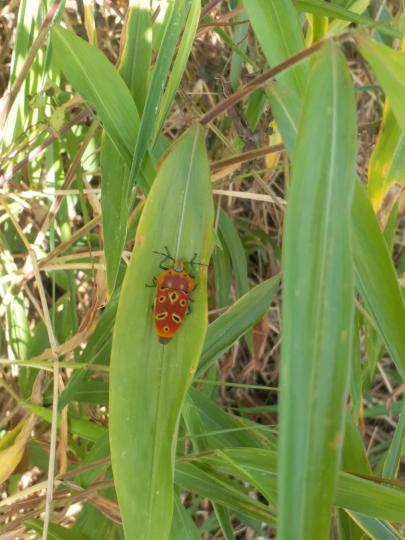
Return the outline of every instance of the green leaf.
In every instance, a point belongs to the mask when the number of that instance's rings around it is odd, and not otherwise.
[[[152,21],[150,4],[149,0],[132,0],[129,4],[127,12],[121,40],[121,47],[118,71],[127,85],[132,95],[140,115],[142,114],[145,102],[149,77],[149,71],[152,52]]]
[[[129,167],[131,163],[133,150],[139,126],[139,115],[128,88],[113,66],[99,50],[72,33],[58,26],[54,26],[51,31],[51,42],[55,60],[66,77],[84,99],[94,105],[105,130]]]
[[[106,428],[95,423],[84,419],[70,416],[68,418],[68,428],[69,432],[82,438],[89,441],[94,442],[98,440],[100,436],[106,432]],[[25,403],[24,407],[27,411],[35,414],[50,424],[52,420],[52,413],[51,409],[32,404]],[[60,424],[61,416],[59,413],[58,418],[58,425]]]
[[[356,270],[356,282],[360,292],[375,320],[386,347],[390,354],[403,380],[405,380],[405,303],[398,282],[395,270],[389,253],[388,248],[366,194],[360,183],[356,182],[352,213],[353,253]]]
[[[64,527],[54,523],[50,523],[49,526],[47,537],[48,540],[89,540],[88,537],[78,533],[77,531],[73,531]],[[24,522],[24,524],[27,528],[31,529],[40,534],[42,533],[43,527],[43,522],[38,519],[29,519]]]
[[[367,533],[372,540],[402,540],[403,537],[396,533],[390,525],[379,520],[374,519],[355,512],[349,512],[349,514],[357,524],[361,527],[363,531]]]
[[[247,61],[251,64],[251,60],[247,54],[246,56],[246,52],[248,41],[249,24],[245,22],[246,17],[243,12],[237,15],[233,20],[237,23],[233,29],[233,39],[232,41],[235,47],[232,53],[229,78],[232,89],[235,91],[240,84],[243,61]],[[242,0],[236,0],[233,5],[233,7],[238,7],[242,5]]]
[[[246,12],[269,65],[273,67],[305,48],[305,44],[298,15],[291,0],[246,0],[244,3]],[[270,89],[267,94],[272,110],[287,150],[291,153],[296,133],[294,129],[294,123],[298,119],[301,108],[302,98],[305,94],[308,75],[308,64],[300,62],[279,75],[275,83],[270,83]]]
[[[370,3],[370,0],[341,0],[335,3],[337,6],[342,3],[342,7],[348,10],[352,13],[361,14],[366,11]],[[329,32],[337,33],[338,32],[349,26],[351,21],[337,18],[329,23]]]
[[[101,150],[102,190],[101,200],[102,208],[104,248],[105,252],[108,291],[111,296],[115,286],[127,232],[127,222],[130,209],[128,202],[128,188],[130,164],[122,158],[110,137],[104,133]],[[138,111],[142,113],[146,97],[152,50],[151,38],[152,26],[150,7],[148,0],[137,0],[129,5],[122,33],[118,71],[131,92]],[[149,190],[148,184],[141,179],[140,185],[145,192]]]
[[[185,6],[186,0],[174,0],[169,6],[170,13],[168,22],[167,22],[149,86],[138,135],[133,151],[133,155],[126,193],[128,194],[130,189],[133,185],[141,169],[141,165],[149,146],[153,145],[152,137],[154,133],[156,113],[159,108],[163,98],[163,91],[173,59],[175,49],[183,24],[185,13]]]
[[[354,304],[350,233],[350,212],[356,161],[356,112],[350,74],[343,56],[334,44],[325,44],[314,66],[304,104],[292,164],[292,177],[286,217],[283,265],[283,333],[280,396],[279,498],[278,533],[280,539],[325,539],[328,534],[338,468],[350,366]]]
[[[225,411],[211,399],[193,387],[190,387],[183,406],[184,410],[194,410],[194,425],[198,425],[199,433],[199,437],[203,438],[209,449],[223,448],[234,446],[238,447],[247,446],[264,446],[276,448],[276,440],[274,435],[272,435],[269,429],[264,430],[262,426],[254,422],[242,417],[233,415]],[[193,438],[197,438],[195,432]]]
[[[272,500],[276,496],[277,474],[277,453],[268,449],[256,448],[228,448],[209,455],[198,455],[193,458],[193,463],[200,467],[208,467],[219,474],[230,474],[235,478],[251,483],[267,500]],[[403,523],[405,518],[405,491],[387,486],[346,473],[340,472],[338,475],[335,500],[335,505],[373,518],[378,519]],[[179,462],[178,468],[182,468],[184,464]],[[187,457],[192,460],[192,455]]]
[[[190,383],[199,358],[207,326],[207,270],[205,266],[198,266],[197,286],[193,294],[193,310],[171,341],[163,346],[159,341],[154,330],[152,311],[155,289],[145,287],[159,270],[159,256],[152,251],[161,251],[167,245],[174,257],[190,260],[195,252],[200,262],[207,264],[212,246],[213,208],[208,162],[201,128],[193,126],[175,145],[163,162],[147,199],[137,231],[135,246],[122,288],[114,332],[110,376],[110,437],[113,472],[125,533],[128,538],[155,540],[169,538],[173,509],[173,450],[176,445],[176,434],[178,418],[186,390]]]
[[[255,519],[269,523],[275,523],[275,516],[265,505],[248,496],[244,491],[241,485],[228,479],[212,469],[198,466],[193,463],[178,463],[176,467],[176,484],[191,492],[210,499],[231,510],[249,518]]]
[[[240,337],[259,320],[272,303],[280,281],[280,277],[278,275],[265,281],[253,288],[239,299],[224,313],[209,325],[201,356],[197,375],[199,376],[207,370],[215,361],[221,355]]]
[[[245,0],[244,4],[246,12],[269,65],[273,67],[305,48],[304,40],[298,16],[291,0],[251,0]],[[286,85],[290,90],[295,92],[299,95],[303,95],[306,87],[307,66],[301,63],[282,73],[276,79]]]
[[[373,208],[376,212],[381,208],[385,197],[392,187],[396,185],[397,195],[400,192],[399,187],[405,183],[405,136],[402,132],[394,116],[388,103],[386,103],[384,117],[382,127],[375,146],[370,158],[368,169],[368,193],[372,203]],[[395,194],[389,202],[388,211],[395,201]]]
[[[225,212],[221,210],[219,217],[219,228],[225,245],[230,255],[235,276],[237,297],[239,297],[248,291],[248,287],[247,262],[244,248],[235,224]]]
[[[402,454],[402,449],[405,438],[405,402],[404,402],[394,434],[390,443],[388,451],[384,461],[383,469],[382,473],[383,477],[392,479],[396,478]]]
[[[373,19],[332,3],[329,3],[322,0],[295,0],[295,4],[298,10],[330,17],[336,19],[340,19],[356,23],[364,27],[378,28],[381,32],[396,37],[401,37],[401,33],[398,31],[386,25],[377,22]]]
[[[270,82],[266,89],[266,94],[272,108],[274,115],[277,120],[277,124],[281,132],[284,145],[290,155],[292,155],[295,142],[297,135],[299,117],[300,117],[302,102],[302,97],[292,90],[285,83],[275,82]]]
[[[174,504],[174,512],[171,536],[172,540],[201,540],[201,536],[199,531],[191,516],[191,513],[184,508],[179,499],[179,497],[175,497]]]
[[[179,46],[175,61],[171,70],[162,100],[160,107],[159,116],[156,125],[153,140],[155,140],[160,132],[174,98],[184,72],[191,50],[200,18],[201,6],[200,0],[190,0],[192,1]]]
[[[372,67],[383,90],[390,103],[394,115],[402,131],[405,132],[405,101],[403,97],[405,93],[405,53],[400,51],[396,51],[389,47],[366,37],[358,35],[356,39],[362,54]]]

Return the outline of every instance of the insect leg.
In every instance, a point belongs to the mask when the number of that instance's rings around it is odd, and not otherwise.
[[[156,276],[153,276],[152,280],[152,284],[145,284],[145,287],[154,287],[154,289],[157,285],[156,278]]]
[[[165,252],[153,251],[152,253],[161,255],[164,257],[163,258],[160,263],[159,266],[162,270],[167,270],[169,267],[164,266],[164,263],[168,260],[174,261],[175,260],[171,255],[169,251],[168,246],[164,246],[165,250]]]

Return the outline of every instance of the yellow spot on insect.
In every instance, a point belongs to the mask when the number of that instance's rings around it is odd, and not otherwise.
[[[176,302],[178,298],[178,294],[176,292],[172,292],[170,295],[170,299],[171,303],[175,303]]]
[[[166,333],[170,331],[170,328],[167,326],[166,325],[163,329],[165,333],[166,331]]]
[[[161,312],[163,313],[158,313],[155,318],[157,319],[155,320],[161,320],[165,319],[168,315],[168,312]]]
[[[159,300],[160,303],[163,303],[165,300],[166,299],[164,295],[161,295],[158,300]]]
[[[184,307],[187,303],[186,300],[182,299],[180,301],[180,305]]]
[[[173,313],[172,316],[173,321],[177,323],[177,324],[181,323],[182,319],[178,315]]]
[[[181,289],[179,290],[184,290],[185,286],[184,288],[184,284],[181,284],[179,288]]]
[[[168,288],[171,288],[173,284],[172,281],[168,281],[167,286],[168,284]]]

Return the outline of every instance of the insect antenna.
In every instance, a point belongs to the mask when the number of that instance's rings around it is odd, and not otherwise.
[[[168,246],[164,246],[165,250],[165,252],[156,251],[152,251],[152,253],[161,255],[165,257],[166,258],[170,259],[174,261],[175,259],[170,254],[170,250],[169,252]]]

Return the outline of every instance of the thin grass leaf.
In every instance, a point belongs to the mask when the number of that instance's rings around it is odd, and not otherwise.
[[[192,402],[187,395],[182,409],[182,417],[186,426],[187,435],[190,439],[195,453],[203,452],[209,448],[209,443],[207,437],[204,436],[205,427],[201,417],[197,408],[193,406]],[[228,510],[215,502],[212,502],[213,508],[225,540],[234,540],[231,521]]]
[[[220,474],[229,474],[246,482],[252,483],[263,496],[269,500],[277,499],[277,468],[278,454],[271,450],[260,448],[228,448],[206,456],[196,455],[192,462],[203,467],[208,465],[212,471],[216,471]],[[405,518],[405,490],[390,487],[346,473],[340,472],[338,476],[335,498],[334,502],[336,506],[347,509],[352,512],[360,513],[371,518],[403,523]],[[178,467],[182,467],[183,463],[179,463]]]
[[[383,477],[392,479],[396,478],[403,450],[403,446],[405,438],[405,402],[404,402],[394,434],[390,443],[388,451],[384,461],[382,475]]]
[[[235,17],[234,20],[237,24],[233,30],[233,42],[236,48],[233,52],[231,58],[231,62],[229,78],[231,86],[234,91],[239,87],[243,63],[246,59],[250,65],[251,60],[246,53],[248,41],[248,35],[249,27],[248,23],[244,22],[246,18],[245,14],[242,12]],[[233,4],[233,6],[242,6],[242,0],[237,0]]]
[[[378,329],[402,379],[405,380],[405,303],[398,282],[395,270],[385,241],[375,216],[365,192],[360,183],[356,182],[352,211],[353,219],[353,254],[356,270],[356,283],[362,297],[377,323]]]
[[[305,48],[301,27],[297,13],[291,0],[274,0],[270,2],[266,0],[245,0],[244,6],[255,34],[262,48],[270,67],[277,65],[289,57]],[[299,95],[303,95],[305,91],[308,68],[305,64],[301,63],[278,75],[277,80],[286,85],[290,90],[295,92]]]
[[[200,431],[198,435],[205,438],[205,441],[209,449],[225,448],[233,446],[237,447],[262,446],[276,448],[276,437],[268,430],[264,431],[258,424],[245,418],[233,415],[226,412],[208,396],[192,387],[190,387],[185,400],[184,407],[190,409],[194,409],[194,415],[198,418],[193,421],[200,424]]]
[[[171,536],[172,540],[176,540],[180,539],[185,540],[201,540],[201,535],[199,530],[193,520],[190,513],[184,507],[180,502],[179,497],[175,497],[174,504],[174,514],[173,519]]]
[[[266,88],[266,95],[270,103],[282,135],[283,144],[290,155],[292,155],[297,134],[299,117],[301,112],[302,96],[291,90],[285,83],[276,82],[272,81]]]
[[[356,23],[364,27],[377,28],[381,32],[394,37],[401,37],[401,33],[393,28],[391,28],[387,25],[377,22],[373,19],[367,16],[359,14],[353,11],[347,9],[334,3],[329,3],[322,0],[295,0],[294,4],[295,4],[298,10],[326,16],[335,19],[340,19]]]
[[[14,83],[23,66],[25,60],[32,45],[36,33],[39,27],[39,15],[41,12],[41,0],[21,0],[19,4],[14,47],[10,67],[10,71],[9,88]],[[10,145],[13,139],[17,139],[23,131],[29,101],[28,97],[31,91],[37,93],[37,88],[30,85],[30,80],[33,75],[29,72],[22,83],[20,90],[7,116],[6,124],[0,134],[0,148]]]
[[[262,503],[258,502],[244,493],[241,485],[228,479],[216,471],[207,468],[203,468],[192,463],[179,463],[176,467],[175,480],[177,485],[191,492],[210,499],[233,511],[250,518],[268,523],[275,523],[275,515]]]
[[[104,246],[106,261],[107,281],[109,296],[113,293],[118,275],[122,253],[127,235],[127,221],[130,210],[127,191],[129,179],[129,164],[123,159],[111,138],[104,133],[101,150],[102,192],[101,196]],[[142,113],[146,97],[152,50],[151,38],[152,24],[149,3],[145,0],[133,0],[128,9],[122,34],[118,72],[128,87],[135,102],[138,112]],[[140,176],[140,186],[145,193],[149,190],[149,184]]]
[[[186,319],[176,335],[168,344],[161,345],[154,330],[152,309],[155,289],[145,287],[159,271],[160,256],[152,251],[162,251],[166,245],[174,257],[190,260],[196,252],[200,262],[207,264],[212,246],[213,208],[208,163],[203,136],[199,127],[193,127],[179,140],[163,162],[149,195],[137,231],[135,246],[122,288],[114,333],[110,374],[110,435],[112,462],[116,489],[126,535],[130,538],[155,540],[169,538],[173,509],[173,450],[176,445],[177,422],[184,395],[194,373],[204,340],[207,324],[207,295],[206,288],[207,270],[205,266],[199,266],[192,313]]]
[[[386,196],[394,186],[393,194],[388,201],[388,208],[384,209],[386,213],[390,210],[400,192],[400,188],[405,182],[405,136],[402,132],[387,101],[385,108],[384,117],[382,127],[375,146],[370,158],[368,170],[368,193],[371,200],[374,211],[378,211],[383,204]]]
[[[176,45],[181,32],[185,15],[186,0],[175,0],[169,6],[170,14],[167,22],[149,86],[138,135],[134,146],[132,159],[126,192],[128,194],[131,188],[134,184],[141,169],[142,162],[149,146],[153,144],[152,138],[154,133],[156,114],[162,101],[164,93],[164,88],[173,59]]]
[[[73,531],[55,523],[49,523],[49,527],[47,535],[47,540],[89,540],[89,537],[78,533],[77,531]],[[29,519],[24,522],[24,524],[27,528],[33,530],[39,534],[42,534],[43,528],[43,521],[36,519]]]
[[[344,5],[342,7],[348,10],[353,13],[361,15],[366,11],[370,3],[370,0],[349,0],[339,3]],[[329,32],[333,33],[337,33],[345,28],[350,25],[350,22],[351,21],[337,18],[329,23]]]
[[[269,65],[274,66],[282,62],[292,55],[304,49],[305,44],[298,15],[291,0],[276,0],[269,2],[265,0],[248,0],[244,2],[246,12]],[[301,62],[279,75],[275,83],[271,83],[267,96],[287,150],[292,153],[296,133],[294,126],[298,119],[301,108],[302,98],[305,92],[308,75],[308,65]]]
[[[276,293],[280,280],[280,276],[274,276],[249,291],[238,300],[224,313],[209,325],[197,372],[197,376],[201,376],[228,348],[261,318],[264,312],[268,309],[272,302]]]
[[[353,284],[350,237],[350,208],[355,175],[356,137],[356,113],[350,75],[343,56],[333,44],[326,44],[321,51],[309,82],[292,164],[292,178],[287,210],[284,243],[283,334],[280,394],[280,438],[278,534],[280,539],[323,539],[327,537],[335,489],[350,368],[351,339],[353,323]]]
[[[405,132],[405,101],[403,97],[405,93],[405,56],[404,52],[394,50],[390,47],[363,36],[358,35],[356,39],[361,53],[370,64],[373,69],[382,88],[391,105],[392,111],[402,131]]]
[[[247,262],[244,248],[238,232],[234,223],[231,219],[225,212],[221,210],[219,220],[219,227],[222,237],[232,261],[233,270],[235,275],[236,293],[238,298],[248,291],[248,287]]]
[[[200,17],[201,7],[200,0],[191,0],[191,4],[177,53],[173,66],[171,70],[160,107],[158,119],[155,125],[154,135],[152,140],[155,142],[161,130],[178,88],[186,66],[194,40]]]
[[[230,301],[230,290],[232,279],[232,270],[230,258],[226,246],[222,243],[218,245],[220,241],[218,237],[217,241],[217,245],[214,250],[212,255],[215,277],[215,297],[216,301],[215,304],[217,308],[225,307],[229,305]]]
[[[88,441],[95,442],[106,432],[106,428],[91,421],[86,420],[70,415],[68,422],[69,433],[79,436]],[[33,413],[50,424],[52,420],[52,413],[51,409],[32,404],[25,403],[24,408],[29,412]],[[59,413],[58,418],[58,425],[60,424],[61,416]]]
[[[111,334],[115,319],[118,301],[118,295],[114,295],[101,314],[97,324],[96,328],[88,341],[82,355],[78,358],[79,362],[86,364],[98,363],[107,365],[109,361],[111,342]],[[61,394],[59,400],[59,406],[61,409],[75,399],[75,396],[82,383],[91,375],[91,370],[84,368],[77,370],[73,373]]]
[[[354,512],[347,512],[351,517],[372,540],[401,540],[404,538],[396,533],[394,529],[390,525],[379,520],[374,519]]]
[[[372,518],[402,523],[405,523],[405,491],[401,489],[392,488],[342,472],[339,475],[338,484],[336,494],[336,504],[341,507],[363,514]]]
[[[97,49],[72,33],[58,26],[54,26],[51,31],[51,41],[53,48],[54,59],[68,80],[86,101],[94,105],[105,130],[129,167],[132,161],[132,154],[139,126],[139,115],[127,86],[104,55]]]
[[[129,4],[123,29],[123,36],[121,40],[120,57],[117,70],[127,85],[135,102],[139,114],[142,115],[146,97],[149,78],[149,71],[152,52],[152,20],[149,0],[131,0]]]

